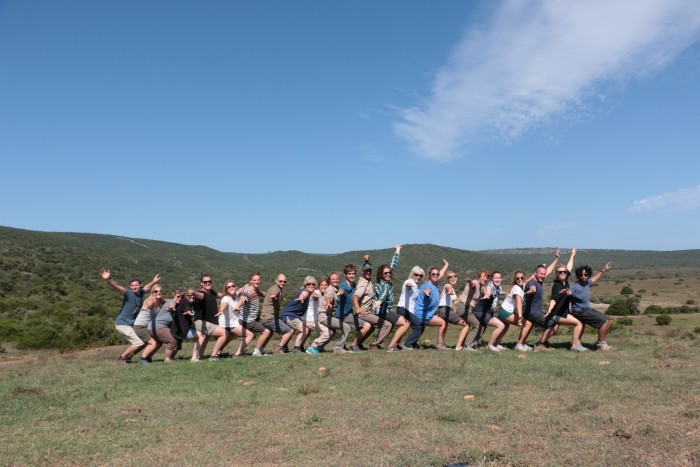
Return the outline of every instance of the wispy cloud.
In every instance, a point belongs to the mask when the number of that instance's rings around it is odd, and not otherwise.
[[[464,154],[470,143],[487,138],[514,138],[533,126],[581,108],[589,96],[600,97],[602,84],[641,77],[664,66],[696,39],[700,31],[700,3],[696,0],[659,0],[653,1],[625,0],[543,0],[535,1],[507,0],[500,4],[485,24],[469,29],[460,43],[456,45],[448,61],[436,74],[429,97],[418,107],[399,110],[401,119],[393,125],[396,134],[408,141],[415,153],[428,158],[446,159]]]
[[[631,212],[658,211],[665,213],[690,210],[700,207],[700,185],[690,188],[686,188],[649,197],[634,201],[629,210]]]

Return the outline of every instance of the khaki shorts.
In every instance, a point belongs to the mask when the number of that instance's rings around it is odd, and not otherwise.
[[[196,331],[209,337],[219,327],[218,324],[214,324],[207,321],[202,320],[198,320],[194,322]]]
[[[142,341],[146,343],[152,339],[153,339],[146,326],[138,326],[138,325],[133,327],[133,329],[135,333],[140,339]]]
[[[146,344],[137,336],[132,326],[124,325],[116,325],[115,328],[119,334],[121,334],[129,343],[129,344],[137,346],[142,346]]]

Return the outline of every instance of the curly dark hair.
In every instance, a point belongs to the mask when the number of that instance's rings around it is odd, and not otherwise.
[[[584,265],[577,268],[576,267],[575,273],[577,278],[580,279],[582,278],[582,275],[584,271],[587,273],[589,278],[591,277],[592,273],[592,269],[589,265]]]

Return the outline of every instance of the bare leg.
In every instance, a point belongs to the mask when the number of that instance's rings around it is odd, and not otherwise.
[[[402,317],[397,321],[397,329],[389,345],[390,348],[394,348],[397,347],[401,339],[410,327],[410,322]]]
[[[494,317],[488,322],[488,326],[494,327],[496,329],[492,333],[488,345],[489,349],[493,350],[497,350],[495,342],[499,337],[506,325],[498,319]]]
[[[131,345],[122,353],[120,357],[124,359],[129,359],[135,354],[145,347],[145,343],[141,345]]]

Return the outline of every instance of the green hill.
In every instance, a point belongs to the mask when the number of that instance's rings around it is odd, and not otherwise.
[[[263,278],[263,288],[268,288],[277,273],[283,272],[289,277],[287,297],[300,285],[307,274],[320,278],[332,271],[340,271],[346,263],[361,265],[363,254],[370,254],[375,267],[391,259],[393,247],[381,250],[356,251],[327,255],[309,254],[297,251],[280,251],[263,254],[226,253],[202,246],[189,246],[152,240],[126,238],[117,236],[79,233],[48,233],[0,227],[0,343],[11,343],[20,348],[58,348],[64,350],[122,343],[112,327],[121,302],[120,298],[97,274],[101,267],[109,267],[116,282],[126,286],[131,278],[138,277],[147,283],[157,272],[162,278],[161,283],[167,292],[178,286],[198,286],[201,271],[214,275],[215,288],[221,289],[224,280],[232,278],[242,285],[252,271],[261,271]],[[416,263],[426,269],[432,265],[442,266],[442,257],[450,261],[450,268],[463,277],[483,268],[502,270],[507,276],[516,269],[532,270],[536,264],[552,261],[555,249],[525,249],[478,252],[427,244],[423,245],[404,245],[394,285],[399,285]],[[626,272],[651,274],[655,271],[697,267],[700,262],[700,250],[661,252],[655,251],[579,250],[577,264],[588,262],[596,268],[609,260],[614,261],[616,274]],[[563,252],[564,261],[569,252]]]

